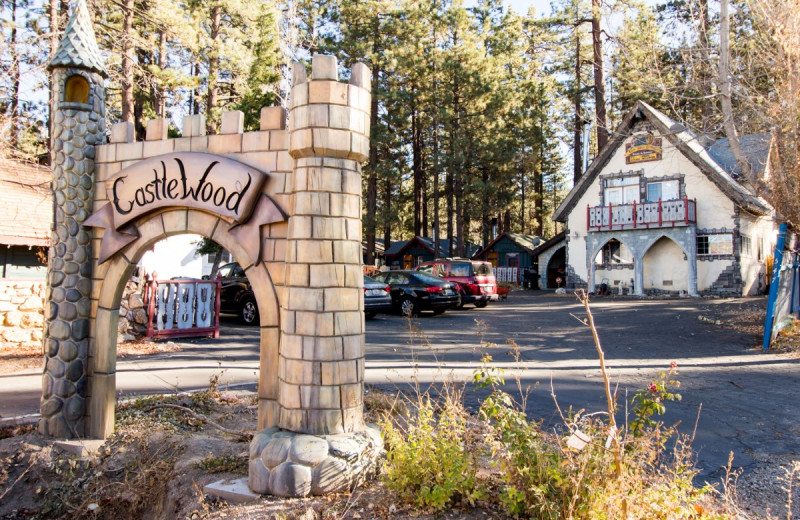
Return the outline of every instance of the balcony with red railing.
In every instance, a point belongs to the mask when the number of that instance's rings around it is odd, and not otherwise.
[[[594,231],[628,230],[686,226],[696,223],[696,201],[685,198],[662,201],[637,203],[618,205],[587,207],[587,230]]]

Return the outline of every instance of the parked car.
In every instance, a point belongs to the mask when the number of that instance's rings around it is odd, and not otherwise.
[[[260,323],[259,312],[254,294],[250,283],[243,269],[238,263],[234,262],[220,266],[218,273],[221,279],[220,306],[220,311],[225,313],[236,314],[241,322],[247,325],[256,325]]]
[[[427,273],[415,271],[389,271],[380,274],[375,277],[377,281],[388,284],[391,290],[392,303],[395,310],[406,316],[418,315],[420,311],[429,310],[437,314],[443,313],[448,309],[456,307],[460,304],[460,298],[456,285],[441,278]]]
[[[389,285],[378,281],[368,276],[364,275],[364,310],[366,319],[371,319],[379,312],[390,312],[392,309],[392,299]]]
[[[416,270],[438,276],[446,280],[457,283],[458,288],[461,295],[461,304],[472,303],[477,307],[485,307],[489,301],[495,301],[499,299],[497,283],[493,271],[492,266],[489,262],[467,259],[450,258],[446,259],[439,259],[418,265]]]

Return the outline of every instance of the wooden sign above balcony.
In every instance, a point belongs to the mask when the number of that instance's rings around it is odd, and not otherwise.
[[[640,136],[634,136],[631,142],[627,143],[625,152],[626,164],[631,164],[652,161],[657,161],[662,159],[662,139],[649,135],[644,135]]]

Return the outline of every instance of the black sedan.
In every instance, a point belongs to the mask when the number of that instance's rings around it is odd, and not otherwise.
[[[366,319],[371,319],[379,312],[388,312],[392,310],[392,300],[390,292],[390,288],[387,284],[379,282],[371,277],[364,275],[364,310]]]
[[[433,275],[416,271],[387,271],[374,277],[378,281],[390,285],[393,308],[403,315],[408,316],[418,315],[420,311],[429,310],[436,314],[440,314],[451,308],[457,307],[461,301],[455,284]]]
[[[221,279],[220,312],[236,314],[241,322],[247,325],[257,325],[259,321],[259,312],[251,285],[243,269],[239,264],[234,262],[219,267],[218,273]]]

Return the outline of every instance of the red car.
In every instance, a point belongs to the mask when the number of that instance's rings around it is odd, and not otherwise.
[[[457,258],[439,259],[418,265],[415,270],[435,275],[458,284],[462,305],[466,303],[473,303],[477,307],[485,307],[489,301],[495,301],[499,298],[497,285],[491,263],[483,261]]]

